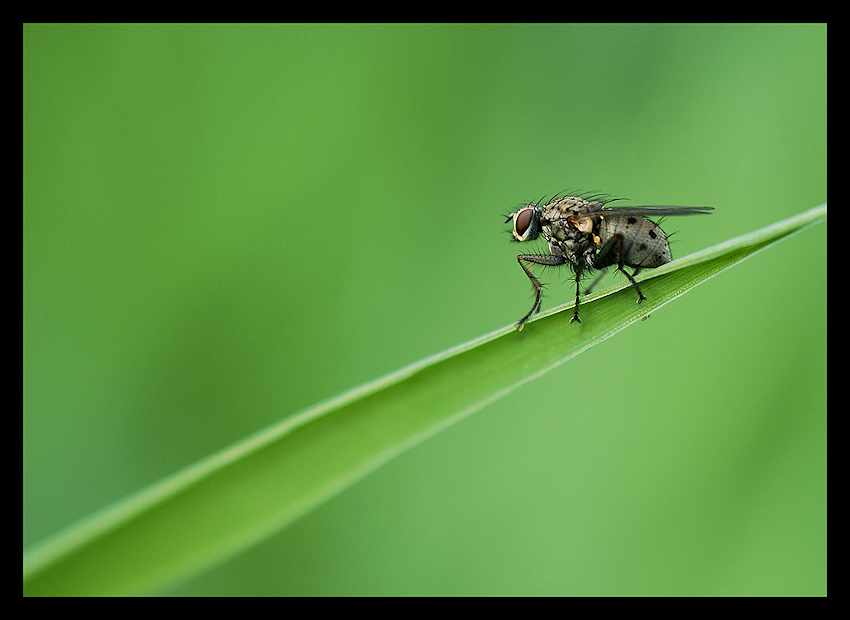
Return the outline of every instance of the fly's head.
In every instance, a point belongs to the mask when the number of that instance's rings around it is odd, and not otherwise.
[[[512,221],[513,225],[512,237],[511,241],[520,242],[537,239],[541,231],[541,210],[539,206],[535,204],[530,204],[508,215],[504,223]]]

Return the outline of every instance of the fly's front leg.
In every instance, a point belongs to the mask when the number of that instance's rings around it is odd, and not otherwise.
[[[516,259],[530,280],[535,292],[535,301],[530,311],[523,317],[519,321],[517,325],[519,332],[523,329],[524,323],[533,315],[539,311],[541,303],[542,291],[542,285],[525,263],[537,264],[547,266],[559,266],[566,263],[567,259],[554,255],[518,255]]]

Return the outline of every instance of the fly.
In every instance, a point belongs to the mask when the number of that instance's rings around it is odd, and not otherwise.
[[[520,331],[529,318],[539,311],[541,303],[542,285],[529,268],[529,264],[552,266],[570,265],[575,275],[576,291],[574,314],[570,322],[580,322],[579,313],[580,281],[584,270],[600,270],[613,266],[624,274],[638,294],[637,304],[646,299],[634,277],[643,269],[657,267],[672,261],[667,234],[649,217],[707,214],[713,207],[656,206],[605,207],[610,200],[589,200],[575,195],[554,199],[544,206],[532,203],[507,216],[505,223],[513,221],[512,241],[531,241],[542,235],[548,244],[550,254],[519,254],[517,260],[531,282],[535,293],[535,300],[531,309],[517,324]],[[626,265],[635,269],[630,275],[625,269]]]

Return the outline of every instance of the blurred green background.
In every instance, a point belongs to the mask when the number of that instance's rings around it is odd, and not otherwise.
[[[713,205],[711,217],[666,219],[676,258],[826,202],[826,25],[55,26],[26,24],[23,29],[23,543],[25,548],[125,496],[306,406],[516,320],[531,306],[531,289],[514,256],[533,247],[510,244],[502,216],[523,203],[568,189],[607,192],[639,204]],[[826,594],[826,225],[818,225],[747,260],[622,333],[404,454],[274,537],[165,594],[367,595],[390,594],[562,594],[567,595]],[[572,299],[568,271],[546,271],[544,309]]]

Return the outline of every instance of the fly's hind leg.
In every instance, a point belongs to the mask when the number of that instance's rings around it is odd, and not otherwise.
[[[626,270],[619,266],[619,269],[628,279],[637,292],[638,296],[636,303],[639,304],[646,299],[634,277],[641,271],[640,267],[635,268],[634,273],[630,275]]]
[[[625,269],[625,245],[621,235],[615,234],[609,239],[599,251],[596,257],[597,264],[604,264],[604,261],[612,251],[617,250],[617,260],[607,264],[616,263],[618,270],[623,273],[632,285],[638,294],[637,305],[646,299],[634,277],[641,271],[642,267],[635,267],[633,274],[629,274]]]
[[[517,324],[518,330],[522,330],[525,322],[540,309],[542,293],[542,285],[525,263],[537,264],[547,266],[559,266],[564,264],[568,261],[561,256],[551,255],[537,255],[526,254],[517,256],[517,261],[531,281],[535,294],[535,301],[531,309],[525,316],[521,318]]]

